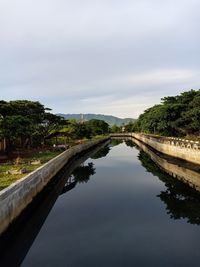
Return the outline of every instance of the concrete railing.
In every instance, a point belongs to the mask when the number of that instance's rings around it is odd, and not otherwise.
[[[85,152],[101,143],[103,143],[110,138],[105,138],[97,140],[88,142],[88,143],[75,146],[65,151],[36,170],[11,185],[0,192],[0,234],[7,229],[7,228],[20,214],[32,201],[36,196],[47,184],[73,157]]]
[[[196,150],[200,150],[200,142],[198,141],[196,141],[184,139],[173,137],[169,137],[155,136],[144,134],[145,137],[151,140],[158,142],[175,146],[178,146],[182,148],[192,149]]]
[[[111,134],[111,137],[132,137],[139,140],[155,149],[160,152],[168,155],[171,156],[185,160],[196,164],[200,164],[200,146],[199,142],[192,141],[183,139],[168,137],[160,137],[149,135],[138,133],[118,133],[114,134]]]

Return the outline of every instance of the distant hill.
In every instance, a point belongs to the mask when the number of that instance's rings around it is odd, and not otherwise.
[[[111,126],[115,124],[119,126],[121,126],[123,124],[127,124],[132,121],[135,121],[135,119],[131,118],[124,118],[124,119],[109,115],[95,114],[62,114],[60,113],[56,115],[58,115],[64,117],[66,119],[75,119],[79,121],[81,120],[81,116],[83,116],[83,118],[85,121],[93,119],[103,120],[109,124]]]

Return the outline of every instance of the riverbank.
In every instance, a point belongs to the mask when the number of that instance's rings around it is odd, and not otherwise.
[[[79,144],[83,144],[89,142],[89,139],[84,138],[80,140],[70,140],[65,146],[63,142],[57,143],[57,145],[46,146],[41,148],[23,149],[14,150],[13,152],[8,155],[4,155],[4,157],[0,158],[0,191],[9,186],[13,183],[35,170],[50,160],[54,158],[63,152],[67,148],[72,147]],[[98,140],[106,137],[101,135],[100,135],[95,137],[92,139]]]
[[[194,141],[177,138],[169,137],[154,136],[138,133],[117,133],[115,134],[111,134],[111,137],[131,137],[143,142],[144,143],[148,145],[154,149],[164,154],[177,158],[200,165],[200,143]]]
[[[166,173],[175,178],[176,178],[181,181],[193,188],[199,192],[200,192],[200,177],[199,166],[196,165],[191,163],[185,162],[180,161],[179,159],[175,159],[173,158],[159,153],[147,146],[142,142],[141,142],[136,139],[135,138],[134,142],[138,147],[140,149],[145,152],[158,167]]]
[[[98,145],[108,140],[110,138],[104,138],[102,139],[96,140],[75,146],[65,151],[42,166],[18,181],[12,184],[0,192],[0,200],[1,204],[0,209],[0,234],[8,228],[8,227],[19,215],[32,201],[36,196],[47,184],[55,175],[60,170],[73,158],[85,153],[89,150],[94,148]]]
[[[0,164],[0,190],[2,190],[7,187],[11,185],[13,183],[27,175],[29,173],[35,170],[53,158],[59,155],[62,151],[44,150],[40,150],[38,151],[33,153],[29,156],[18,157],[15,159],[11,161],[12,160],[8,160],[5,162]]]

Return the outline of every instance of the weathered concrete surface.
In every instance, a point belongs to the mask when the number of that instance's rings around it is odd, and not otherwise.
[[[191,187],[195,188],[198,191],[200,191],[200,173],[196,170],[194,168],[189,169],[186,165],[190,165],[188,163],[179,165],[175,163],[173,163],[173,161],[166,158],[161,157],[148,147],[144,144],[141,142],[137,140],[133,141],[146,153],[147,153],[154,162],[163,170],[170,175],[187,184]]]
[[[56,174],[60,170],[68,163],[70,159],[90,149],[91,149],[99,144],[104,142],[110,138],[105,138],[103,139],[97,140],[86,143],[87,144],[78,145],[67,150],[53,159],[48,162],[33,172],[1,191],[0,192],[0,234],[6,230],[13,220],[17,218],[24,209],[31,203],[34,198],[47,184]]]
[[[191,141],[186,142],[182,141],[176,142],[176,139],[170,138],[158,138],[143,134],[135,133],[123,133],[119,134],[114,134],[110,136],[113,137],[121,137],[123,136],[128,137],[132,137],[148,145],[158,151],[167,155],[185,160],[196,164],[200,164],[200,147],[198,143],[190,142]]]

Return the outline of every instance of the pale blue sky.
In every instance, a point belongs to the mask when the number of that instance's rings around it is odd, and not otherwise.
[[[18,99],[29,99],[38,100],[47,106],[53,108],[53,112],[72,113],[99,113],[116,115],[120,117],[136,117],[145,109],[154,104],[159,102],[161,97],[168,95],[175,95],[185,90],[200,88],[200,36],[199,32],[200,18],[200,0],[170,0],[166,1],[150,0],[33,0],[0,0],[0,98],[5,100]]]

